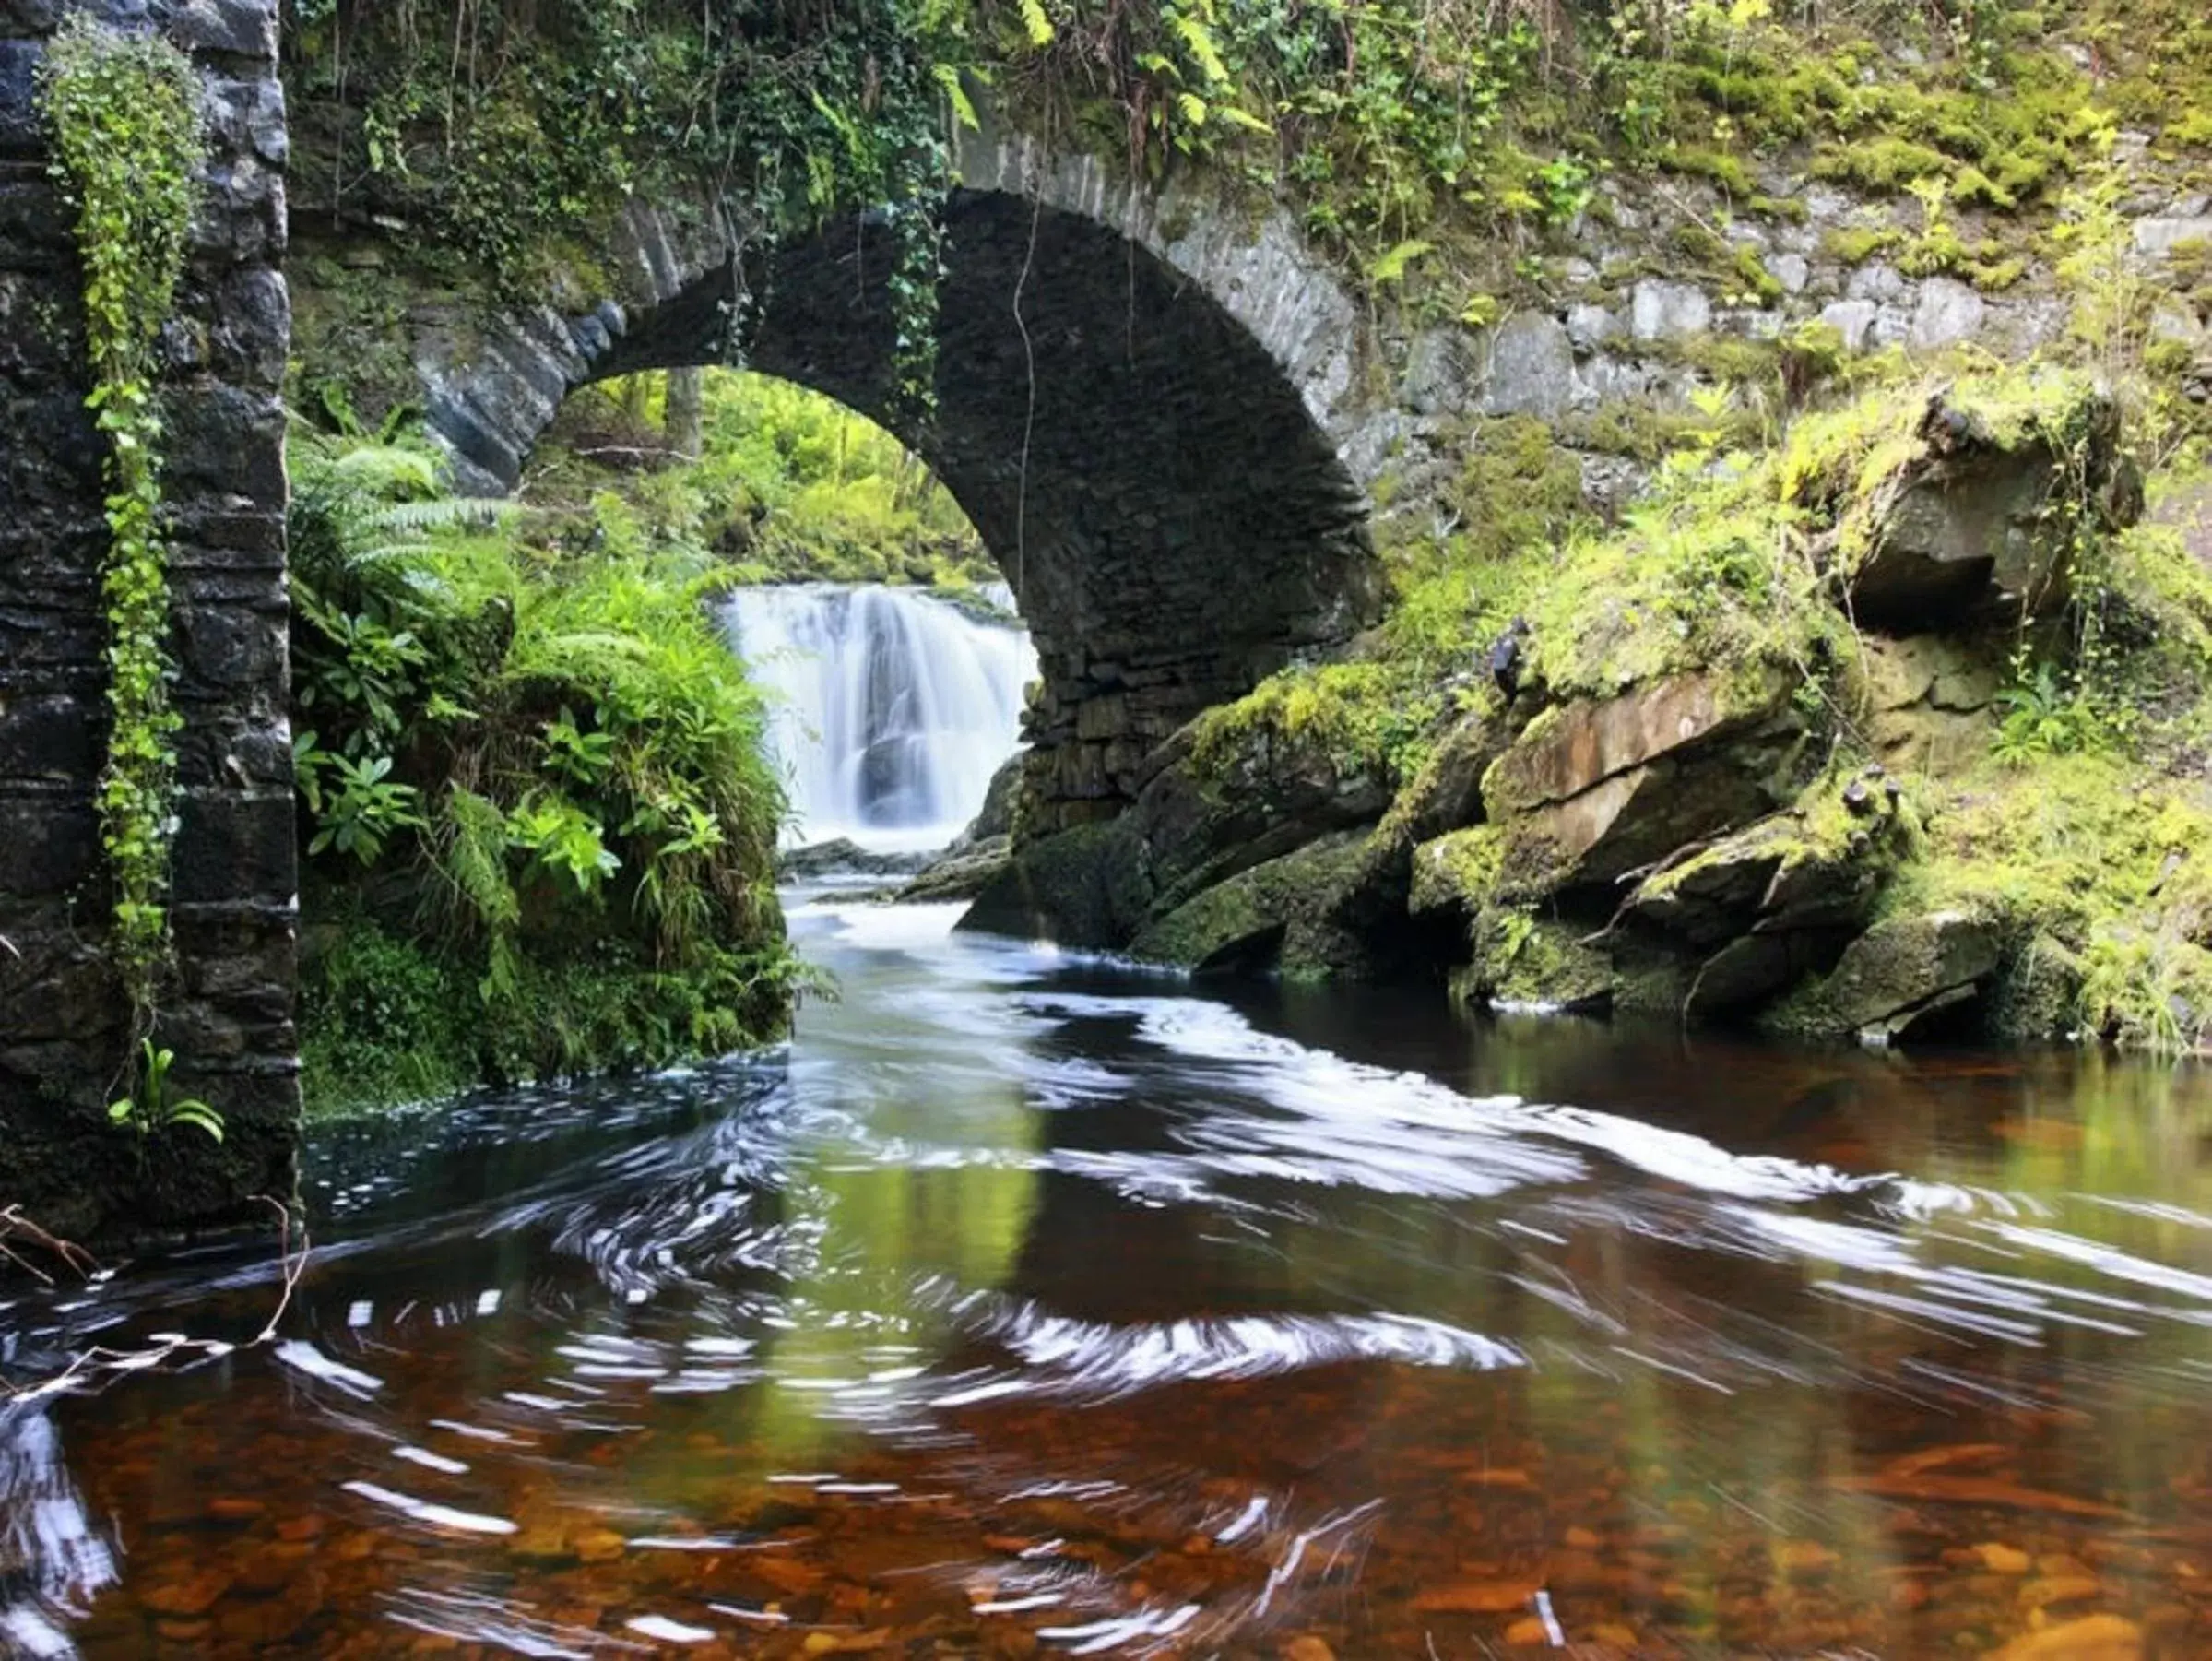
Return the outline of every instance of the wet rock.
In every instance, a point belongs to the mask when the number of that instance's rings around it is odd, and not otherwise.
[[[1539,1588],[1535,1583],[1519,1578],[1468,1579],[1429,1588],[1416,1595],[1413,1608],[1423,1613],[1496,1614],[1526,1608]]]
[[[1287,730],[1271,721],[1259,720],[1241,727],[1188,726],[1163,745],[1148,765],[1153,770],[1127,822],[1142,845],[1159,913],[1171,910],[1214,884],[1340,831],[1373,825],[1391,804],[1390,781],[1347,761],[1317,733]]]
[[[789,882],[832,875],[902,876],[917,874],[931,861],[929,853],[895,853],[869,850],[846,838],[837,838],[790,850],[778,857],[777,871],[779,880]]]
[[[1910,1036],[1919,1024],[1976,998],[1999,965],[2000,943],[1996,930],[1985,920],[1957,910],[1890,918],[1851,943],[1828,979],[1790,1000],[1775,1013],[1772,1024],[1781,1030],[1832,1036],[1852,1034],[1879,1042]]]
[[[1011,838],[1000,836],[970,844],[932,861],[894,895],[901,903],[930,903],[976,898],[1002,873],[1011,859]]]
[[[1150,913],[1155,891],[1151,854],[1130,816],[1061,832],[1021,848],[984,885],[957,928],[1094,948],[1119,946],[1128,942]]]
[[[183,1619],[201,1617],[216,1605],[233,1584],[234,1573],[221,1562],[196,1567],[177,1578],[158,1580],[138,1593],[139,1604],[156,1615]]]
[[[1343,832],[1255,867],[1211,887],[1144,927],[1129,947],[1132,956],[1183,967],[1201,974],[1229,971],[1248,972],[1278,968],[1294,975],[1312,976],[1356,967],[1361,955],[1354,940],[1333,918],[1360,857],[1364,837]]]
[[[994,772],[977,814],[947,851],[962,852],[979,845],[1010,836],[1014,828],[1020,787],[1026,763],[1026,751],[1018,751]]]
[[[1613,1007],[1617,991],[1616,967],[1611,956],[1578,926],[1508,908],[1491,908],[1478,914],[1469,931],[1472,961],[1450,977],[1450,991],[1455,1002],[1493,1007],[1534,1008],[1574,1014],[1600,1014]]]

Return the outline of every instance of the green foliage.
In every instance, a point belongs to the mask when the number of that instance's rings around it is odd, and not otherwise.
[[[2106,721],[2078,679],[2062,676],[2056,666],[2047,660],[2035,664],[2030,674],[2024,660],[2016,664],[2017,679],[1998,694],[1998,706],[2003,713],[1993,744],[1993,754],[2010,766],[2024,766],[2052,756],[2081,753],[2099,747],[2105,736]]]
[[[541,447],[527,486],[531,497],[566,514],[591,514],[601,546],[628,553],[732,564],[746,579],[917,582],[956,586],[997,580],[998,573],[962,511],[930,472],[888,432],[827,397],[770,376],[711,369],[703,377],[702,452],[696,460],[679,459],[660,443],[660,376],[606,384],[571,396]]]
[[[2166,1050],[2199,1047],[2212,1032],[2212,807],[2198,786],[2148,776],[2112,754],[2076,753],[2046,757],[2030,769],[2005,768],[1969,781],[1932,817],[1924,856],[1900,872],[1891,908],[1966,908],[1996,920],[2026,953],[2032,941],[2055,944],[2076,975],[2075,1015],[2083,1032]]]
[[[784,801],[763,752],[762,706],[705,611],[725,573],[702,549],[659,543],[625,496],[602,492],[584,506],[492,514],[420,492],[434,477],[413,449],[303,438],[294,445],[294,657],[311,919],[370,868],[387,950],[334,951],[313,1009],[334,1022],[317,1089],[341,1092],[349,1074],[375,1082],[369,1095],[418,1094],[461,1080],[621,1064],[757,1041],[781,1026],[791,974],[772,888],[772,851]],[[479,1027],[418,1076],[387,1054],[432,997],[459,997]]]
[[[116,1100],[108,1109],[110,1124],[135,1132],[141,1139],[176,1124],[197,1130],[219,1144],[224,1140],[224,1121],[220,1112],[200,1098],[172,1097],[167,1077],[175,1059],[172,1050],[157,1048],[149,1038],[141,1044],[139,1095]]]
[[[1405,665],[1364,661],[1288,670],[1272,677],[1241,700],[1211,710],[1200,720],[1191,764],[1198,774],[1234,794],[1247,787],[1236,773],[1248,757],[1265,757],[1280,768],[1288,756],[1311,757],[1311,768],[1283,767],[1283,771],[1328,769],[1341,779],[1366,777],[1395,787],[1417,773],[1446,709],[1445,694]]]
[[[114,889],[112,947],[140,1035],[148,1028],[170,946],[166,901],[173,817],[174,735],[180,723],[169,699],[170,595],[160,528],[161,424],[155,390],[157,338],[171,314],[184,262],[201,136],[198,77],[183,53],[152,36],[124,36],[78,12],[67,18],[49,47],[41,72],[41,105],[53,132],[53,172],[75,210],[92,392],[88,402],[107,442],[105,515],[111,540],[103,569],[111,726],[99,797],[102,840]]]
[[[331,849],[352,856],[364,865],[373,865],[389,841],[402,830],[422,828],[425,824],[416,807],[420,793],[414,786],[388,779],[394,763],[387,754],[356,758],[322,752],[313,730],[306,730],[295,739],[295,764],[298,787],[318,825],[308,846],[311,855]]]
[[[436,242],[415,251],[445,278],[474,291],[541,300],[562,266],[600,248],[625,204],[638,196],[708,194],[716,214],[739,238],[810,227],[841,210],[887,209],[895,255],[893,274],[901,401],[925,409],[933,386],[939,208],[949,172],[944,130],[949,88],[959,109],[968,7],[943,0],[855,0],[835,6],[764,7],[692,5],[691,0],[293,0],[283,39],[285,78],[295,101],[336,110],[339,119],[294,158],[295,195],[345,223],[375,219],[437,227]]]

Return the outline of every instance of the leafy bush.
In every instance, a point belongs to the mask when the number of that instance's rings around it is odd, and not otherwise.
[[[491,508],[439,497],[430,458],[404,446],[302,438],[294,448],[294,691],[311,925],[335,908],[367,907],[371,935],[336,946],[307,1004],[314,1089],[381,1097],[447,1087],[468,1079],[646,1062],[758,1041],[784,1022],[792,973],[773,891],[773,850],[784,797],[764,753],[763,708],[705,611],[722,575],[710,562],[639,546],[575,548],[567,514]],[[426,1022],[422,1069],[395,1062],[411,1024]],[[456,998],[468,1016],[457,1030],[442,1024]]]

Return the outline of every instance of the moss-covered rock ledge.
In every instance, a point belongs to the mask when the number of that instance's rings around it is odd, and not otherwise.
[[[2149,518],[2115,399],[2086,377],[2046,368],[1899,385],[1796,422],[1752,452],[1692,438],[1615,526],[1561,519],[1515,547],[1406,564],[1393,616],[1345,662],[1289,671],[1195,722],[1154,754],[1138,806],[1119,821],[1023,845],[967,919],[1208,970],[1444,978],[1461,1000],[1638,1011],[1820,1037],[2097,1035],[2175,1050],[2212,1039],[2212,788],[2206,781],[2212,578],[2164,512]]]

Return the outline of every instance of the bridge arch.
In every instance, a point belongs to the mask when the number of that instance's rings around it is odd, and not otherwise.
[[[435,329],[417,343],[432,430],[452,454],[463,487],[488,493],[513,488],[532,445],[570,389],[607,376],[729,360],[829,395],[884,425],[930,465],[974,524],[1015,591],[1038,647],[1043,687],[1029,714],[1031,825],[1043,832],[1112,815],[1133,799],[1151,750],[1202,707],[1236,696],[1283,663],[1340,646],[1374,615],[1381,588],[1369,538],[1356,385],[1358,313],[1278,214],[1258,218],[1129,187],[1090,158],[1062,160],[1018,140],[970,146],[947,207],[934,409],[917,421],[895,398],[891,236],[877,216],[846,217],[805,237],[734,258],[707,215],[639,206],[622,226],[620,277],[629,294],[574,315],[542,307],[475,326]]]

